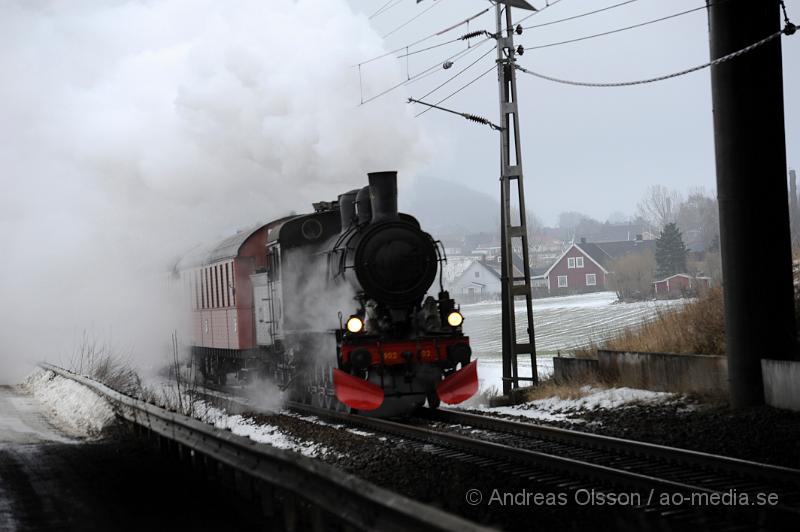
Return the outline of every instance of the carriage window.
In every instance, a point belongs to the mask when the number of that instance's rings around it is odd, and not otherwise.
[[[221,267],[222,266],[218,265],[214,267],[215,279],[215,289],[217,300],[217,307],[221,307],[223,306],[221,286],[221,282],[222,278],[221,273]]]
[[[226,306],[231,306],[230,295],[230,277],[229,275],[230,263],[226,263],[224,266],[224,291],[223,291],[225,299]]]
[[[216,309],[217,305],[216,280],[216,267],[212,266],[210,269],[211,296],[211,307]]]
[[[231,272],[229,288],[231,296],[231,306],[236,306],[236,299],[235,272],[234,263],[232,263],[230,268]]]
[[[211,300],[211,268],[204,268],[203,270],[205,273],[206,300],[206,308],[210,308],[213,304]]]
[[[207,308],[208,295],[207,290],[206,269],[204,267],[201,271],[201,284],[202,304],[202,308],[205,309]]]

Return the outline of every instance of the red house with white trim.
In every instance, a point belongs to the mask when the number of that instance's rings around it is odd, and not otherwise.
[[[659,281],[653,282],[655,297],[680,297],[688,293],[696,291],[710,288],[711,284],[711,278],[702,276],[694,277],[688,274],[682,273],[675,274]]]
[[[546,285],[550,295],[564,295],[609,290],[608,286],[613,262],[631,254],[641,254],[655,251],[655,240],[637,240],[613,242],[589,243],[582,239],[581,243],[572,243],[556,261],[543,273],[533,278],[533,285]]]

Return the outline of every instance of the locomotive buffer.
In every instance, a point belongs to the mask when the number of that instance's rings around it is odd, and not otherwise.
[[[520,386],[520,381],[526,381],[533,385],[538,384],[534,330],[530,271],[520,136],[515,60],[514,31],[511,10],[512,5],[530,10],[536,9],[525,1],[515,0],[503,8],[502,3],[496,4],[497,38],[497,60],[500,102],[501,132],[501,227],[502,347],[503,391],[504,396]],[[515,313],[515,304],[518,298],[525,300],[526,320],[526,329],[521,341],[517,333],[517,317]],[[520,376],[517,356],[529,354],[531,361],[531,377]],[[516,249],[523,260],[520,275],[516,275],[513,254]],[[516,196],[516,204],[511,203]]]

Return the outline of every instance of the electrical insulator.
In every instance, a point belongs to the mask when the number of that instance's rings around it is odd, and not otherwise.
[[[518,24],[515,29],[516,34],[518,35],[522,35],[523,31],[523,26],[522,28],[521,24]]]
[[[523,46],[521,45],[519,45],[516,50],[517,55],[523,56],[525,50]]]
[[[453,66],[453,62],[449,60],[443,64],[443,68],[446,70],[451,68]]]

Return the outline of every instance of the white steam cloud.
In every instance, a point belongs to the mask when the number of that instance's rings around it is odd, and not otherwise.
[[[0,282],[0,383],[17,381],[37,359],[57,360],[71,351],[84,330],[124,346],[149,363],[162,355],[177,317],[163,291],[170,262],[198,242],[216,239],[235,229],[308,208],[311,201],[335,198],[336,194],[366,183],[366,171],[398,169],[407,176],[430,152],[398,94],[358,108],[358,73],[350,65],[382,51],[382,44],[363,15],[355,15],[344,0],[238,0],[232,3],[209,0],[21,0],[0,5],[0,117],[0,246],[3,266]],[[371,67],[372,93],[401,79],[395,64],[388,62]]]

